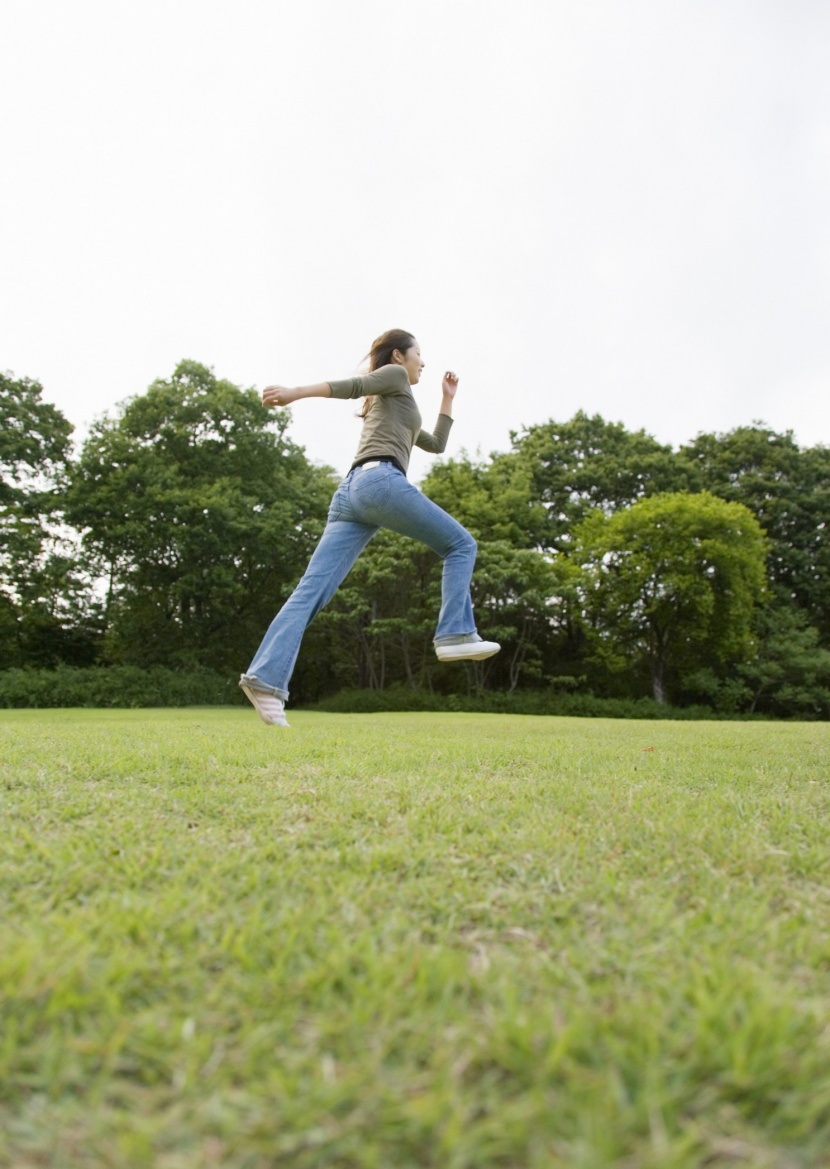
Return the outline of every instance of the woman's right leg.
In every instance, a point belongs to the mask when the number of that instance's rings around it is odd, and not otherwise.
[[[477,636],[470,593],[470,587],[477,549],[476,541],[462,525],[410,483],[404,475],[388,463],[369,471],[361,468],[354,472],[350,484],[350,500],[354,514],[365,522],[370,522],[425,543],[443,559],[442,602],[435,637],[435,645],[467,642]]]
[[[246,673],[242,675],[240,682],[252,689],[275,695],[284,702],[288,699],[288,684],[294,668],[304,632],[317,613],[329,602],[363,550],[377,530],[377,526],[343,519],[332,519],[331,514],[322,537],[302,578],[269,627]]]

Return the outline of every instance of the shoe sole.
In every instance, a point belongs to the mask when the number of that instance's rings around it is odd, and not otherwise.
[[[265,716],[259,706],[254,696],[257,692],[254,691],[249,687],[242,684],[241,689],[253,706],[261,720],[267,725],[272,726],[278,726],[291,728],[284,716],[281,721],[276,721]]]
[[[500,650],[500,648],[482,653],[476,653],[445,655],[438,653],[436,655],[439,661],[449,662],[470,660],[477,661],[484,660],[496,655]]]

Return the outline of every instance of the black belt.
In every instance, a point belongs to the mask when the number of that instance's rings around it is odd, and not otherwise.
[[[364,465],[371,463],[378,463],[382,462],[389,463],[396,467],[402,474],[406,474],[403,468],[397,459],[391,456],[375,455],[369,455],[353,463],[350,470],[353,470]]]

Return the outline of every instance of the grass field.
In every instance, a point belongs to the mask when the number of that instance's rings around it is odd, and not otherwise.
[[[663,723],[468,715],[293,715],[289,733],[267,729],[247,710],[193,709],[170,712],[0,712],[0,1166],[33,1167],[377,1169],[507,1167],[511,1169],[763,1166],[779,1169],[830,1165],[830,728],[827,724]]]

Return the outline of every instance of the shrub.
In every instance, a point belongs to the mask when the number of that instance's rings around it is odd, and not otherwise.
[[[86,668],[60,666],[52,670],[16,668],[0,672],[0,708],[92,707],[133,708],[202,705],[228,705],[244,701],[235,678],[198,668],[186,671],[175,671],[165,667],[154,667],[146,670],[131,666],[96,667]]]
[[[490,692],[478,698],[461,695],[440,695],[395,685],[385,690],[344,690],[315,704],[313,709],[337,713],[372,713],[386,711],[438,711],[550,715],[628,719],[675,719],[692,720],[725,718],[708,707],[697,705],[680,708],[659,704],[651,698],[628,699],[616,698],[600,698],[590,694],[532,691],[508,693]]]

